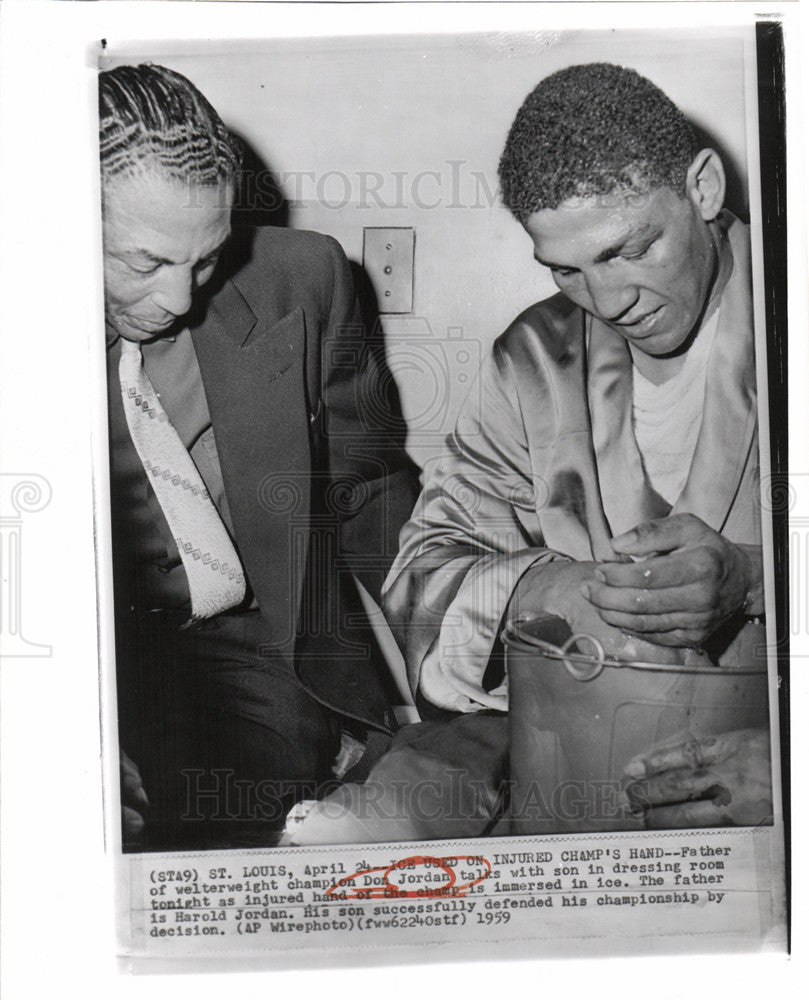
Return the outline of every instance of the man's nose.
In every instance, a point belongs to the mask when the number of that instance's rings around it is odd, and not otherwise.
[[[594,314],[605,320],[617,320],[631,309],[638,299],[639,291],[636,285],[617,272],[611,273],[602,272],[598,273],[591,272],[585,276],[586,283]]]
[[[193,270],[189,267],[175,267],[165,268],[161,277],[161,281],[153,293],[153,300],[159,307],[177,318],[190,311],[194,286]]]

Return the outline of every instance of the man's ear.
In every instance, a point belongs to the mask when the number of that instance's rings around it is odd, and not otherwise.
[[[696,155],[689,168],[686,177],[686,193],[696,207],[705,221],[709,222],[716,218],[724,204],[726,185],[725,171],[719,155],[713,149],[707,148],[702,150]]]

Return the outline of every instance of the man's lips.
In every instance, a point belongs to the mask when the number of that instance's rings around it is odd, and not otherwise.
[[[612,325],[626,331],[633,332],[645,332],[651,329],[654,325],[664,309],[663,304],[655,309],[648,312],[636,319],[628,320],[614,321]]]
[[[175,319],[173,316],[161,321],[151,321],[139,318],[128,316],[124,317],[130,327],[148,333],[160,333],[166,330],[171,326]]]

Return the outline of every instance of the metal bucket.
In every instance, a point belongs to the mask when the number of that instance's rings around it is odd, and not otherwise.
[[[616,664],[608,660],[591,638],[572,637],[568,625],[557,617],[509,622],[503,634],[509,683],[510,768],[512,781],[510,811],[512,834],[540,834],[643,829],[643,817],[631,811],[624,794],[624,768],[631,758],[653,746],[740,729],[769,725],[764,626],[745,625],[750,653],[741,661],[750,665],[731,669],[714,666],[674,666],[649,663]]]

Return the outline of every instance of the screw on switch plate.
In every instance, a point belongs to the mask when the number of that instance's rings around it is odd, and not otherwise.
[[[363,250],[363,265],[375,289],[379,311],[383,313],[410,313],[413,307],[413,282],[415,231],[412,227],[366,227],[364,231]]]

